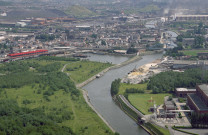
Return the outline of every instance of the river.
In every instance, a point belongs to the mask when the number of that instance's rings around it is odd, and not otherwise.
[[[127,73],[131,71],[136,65],[137,68],[143,65],[153,61],[159,58],[161,58],[162,54],[153,54],[155,55],[151,55],[143,56],[143,59],[132,63],[127,65],[120,68],[111,70],[106,73],[100,78],[96,79],[85,86],[82,88],[89,92],[88,93],[90,100],[90,101],[95,108],[104,118],[112,127],[114,129],[121,135],[147,135],[146,131],[141,128],[137,125],[135,121],[134,121],[119,108],[112,99],[110,92],[110,88],[111,84],[112,81],[118,78],[122,78],[127,75]],[[117,64],[122,62],[128,59],[127,57],[119,56],[99,55],[97,55],[91,54],[91,57],[89,57],[89,60],[104,62],[112,62],[113,64]],[[97,60],[94,58],[98,58]]]
[[[169,48],[169,49],[177,47],[177,44],[174,43],[174,40],[175,42],[178,35],[176,32],[172,31],[166,31],[166,33],[170,35],[171,38],[169,40],[168,38],[166,42],[167,42],[166,46],[167,44],[167,48]],[[145,27],[151,29],[155,29],[156,28],[157,20],[154,20],[146,22]]]

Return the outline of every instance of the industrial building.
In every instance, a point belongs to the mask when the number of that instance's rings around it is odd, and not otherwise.
[[[187,93],[188,94],[196,93],[196,89],[192,89],[182,88],[177,88],[176,87],[175,92],[178,97],[181,97],[186,98],[187,97]]]
[[[175,118],[177,114],[178,113],[176,113],[172,111],[176,110],[176,106],[174,104],[172,100],[169,100],[169,97],[165,97],[164,100],[164,105],[163,105],[158,108],[157,109],[157,118]]]
[[[208,15],[175,15],[174,19],[177,21],[208,21]]]
[[[190,108],[196,112],[199,113],[208,113],[208,86],[207,84],[203,84],[201,85],[197,85],[196,88],[196,93],[194,94],[188,94],[187,97],[187,102]]]

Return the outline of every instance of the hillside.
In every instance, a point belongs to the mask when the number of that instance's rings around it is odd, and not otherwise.
[[[72,6],[68,8],[65,12],[67,14],[74,17],[80,18],[91,17],[96,16],[96,13],[95,13],[88,9],[84,7],[75,5],[76,6]]]

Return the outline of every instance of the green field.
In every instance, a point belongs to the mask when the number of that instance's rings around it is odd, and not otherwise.
[[[160,8],[156,5],[149,5],[139,10],[141,12],[146,13],[160,10]]]
[[[133,106],[134,106],[144,114],[151,114],[151,112],[148,112],[148,109],[154,105],[154,100],[156,104],[156,105],[160,105],[164,103],[164,97],[167,96],[171,96],[171,94],[129,94],[128,99]],[[152,98],[153,102],[150,102]]]
[[[184,50],[186,51],[182,51],[185,55],[190,56],[197,56],[197,53],[202,52],[208,52],[208,50]]]
[[[126,90],[126,89],[133,88],[145,90],[146,93],[150,93],[151,91],[152,90],[147,90],[147,83],[141,84],[133,84],[121,83],[119,89],[119,93],[117,94],[121,95],[119,94],[124,94]]]
[[[0,71],[6,74],[0,76],[0,112],[1,120],[0,128],[5,130],[0,133],[5,133],[10,134],[11,132],[15,132],[18,134],[29,134],[31,130],[35,133],[39,132],[42,133],[53,134],[60,131],[67,131],[66,127],[70,129],[77,135],[109,135],[113,134],[112,132],[93,110],[87,105],[83,97],[81,90],[76,89],[73,81],[64,73],[60,72],[65,64],[69,64],[67,68],[74,69],[73,75],[75,79],[83,78],[83,75],[85,75],[83,81],[87,79],[93,75],[107,67],[111,66],[111,64],[107,64],[95,62],[83,61],[72,61],[62,58],[66,61],[60,61],[52,57],[48,57],[54,60],[44,60],[37,59],[21,61],[18,61],[7,63],[0,67]],[[15,111],[12,116],[8,115],[5,115],[5,112],[10,112],[11,110],[18,110],[15,106],[21,107],[23,111],[21,116]],[[48,125],[35,126],[39,124],[44,116],[43,120],[47,119]],[[36,117],[32,116],[30,117],[31,113],[35,113],[37,109],[43,113]],[[19,105],[12,106],[11,109],[7,106],[12,104],[10,102],[15,101]],[[8,100],[10,104],[6,105],[6,107],[2,109],[2,104],[7,103]],[[58,128],[54,129],[52,124],[51,126],[50,121]],[[24,122],[28,122],[26,126],[22,126]],[[15,128],[19,128],[20,130],[16,131]],[[74,70],[78,65],[78,70]],[[39,127],[43,130],[38,130]],[[19,121],[15,123],[16,119]],[[2,126],[5,124],[7,126]]]
[[[51,115],[56,115],[60,116],[65,113],[71,114],[71,119],[62,121],[59,125],[64,126],[71,127],[74,132],[78,134],[89,135],[97,135],[112,134],[112,133],[109,129],[95,113],[91,109],[85,102],[82,96],[78,97],[80,98],[75,97],[71,97],[71,93],[67,93],[62,90],[56,91],[53,96],[49,96],[49,101],[45,99],[44,100],[43,94],[39,93],[38,95],[38,90],[41,88],[37,85],[35,85],[35,87],[31,85],[32,86],[25,86],[21,88],[17,89],[7,89],[3,92],[1,93],[0,98],[3,99],[12,99],[17,100],[18,103],[20,107],[26,107],[31,109],[38,108],[44,108],[45,113]],[[29,104],[23,104],[24,99],[25,100],[29,100]]]
[[[68,8],[65,12],[67,14],[78,18],[91,17],[96,16],[96,13],[95,13],[90,10],[86,8],[81,6],[75,5],[76,6],[72,6]]]
[[[112,66],[111,65],[110,63],[103,63],[87,61],[79,61],[77,62],[71,63],[66,67],[65,72],[69,73],[69,76],[77,83],[81,83],[93,76],[97,74],[108,67]]]
[[[150,123],[147,123],[146,125],[147,127],[152,129],[152,130],[158,134],[163,135],[170,135],[170,134],[169,130],[155,125]]]

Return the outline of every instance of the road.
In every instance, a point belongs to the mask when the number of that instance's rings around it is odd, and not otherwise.
[[[131,105],[123,95],[119,95],[120,99],[130,108],[135,112],[137,113],[140,118],[141,116],[141,118],[145,116],[146,115],[144,115],[134,107]]]

